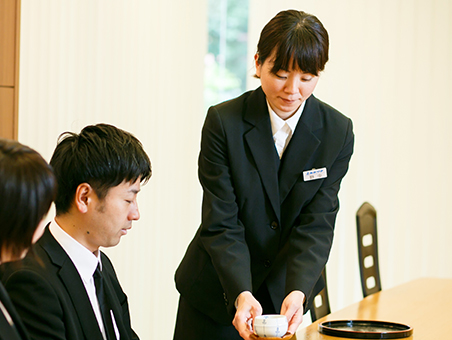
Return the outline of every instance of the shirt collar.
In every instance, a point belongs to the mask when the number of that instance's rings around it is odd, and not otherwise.
[[[95,255],[84,246],[77,241],[68,234],[59,226],[54,219],[50,224],[49,228],[51,233],[57,241],[65,251],[72,261],[80,275],[83,280],[87,282],[91,279],[99,263],[102,270],[102,264],[100,260],[100,250],[97,256]]]
[[[287,123],[292,132],[294,131],[302,114],[306,101],[303,102],[300,106],[296,112],[296,113],[286,120],[284,120],[275,113],[267,100],[267,104],[270,116],[270,118],[272,129],[272,135],[275,135],[277,131],[278,131]]]

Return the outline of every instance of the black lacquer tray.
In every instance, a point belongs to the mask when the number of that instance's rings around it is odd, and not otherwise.
[[[394,339],[403,338],[411,336],[413,332],[413,328],[404,324],[382,321],[356,320],[339,320],[335,321],[326,321],[319,324],[318,329],[320,333],[327,335],[350,338],[365,339]]]

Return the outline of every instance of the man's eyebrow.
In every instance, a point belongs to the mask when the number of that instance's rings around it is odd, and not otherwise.
[[[134,194],[138,194],[141,190],[142,189],[129,189],[128,192],[130,192]]]

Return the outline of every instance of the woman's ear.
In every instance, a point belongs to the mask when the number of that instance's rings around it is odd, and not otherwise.
[[[259,55],[257,52],[254,57],[255,61],[255,65],[256,71],[255,77],[260,78],[261,70],[262,65],[261,64],[259,60]]]
[[[82,183],[77,187],[75,195],[75,205],[77,209],[80,213],[86,213],[88,209],[88,206],[91,202],[94,191],[92,187],[87,183]]]

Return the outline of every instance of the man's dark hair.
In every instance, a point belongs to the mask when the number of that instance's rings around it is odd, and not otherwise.
[[[31,247],[33,236],[40,222],[46,215],[57,192],[55,177],[51,168],[38,152],[16,141],[0,139],[0,257],[6,251],[12,259],[19,259],[23,253]]]
[[[79,134],[67,132],[60,135],[58,144],[51,159],[50,164],[53,168],[58,182],[58,193],[55,202],[57,216],[68,212],[73,202],[77,187],[83,183],[89,183],[100,200],[106,197],[109,189],[124,182],[134,182],[140,178],[141,183],[146,183],[150,178],[152,173],[150,161],[139,140],[131,134],[108,124],[98,124],[85,127]]]

